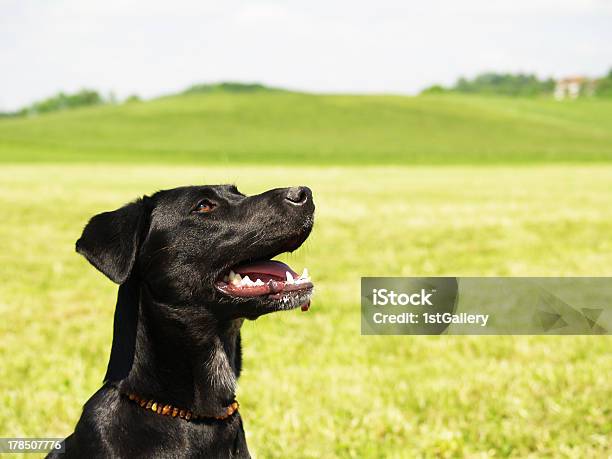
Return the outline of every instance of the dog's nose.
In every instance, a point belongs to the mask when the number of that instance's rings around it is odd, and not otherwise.
[[[288,188],[285,198],[286,201],[293,205],[302,205],[306,203],[312,195],[311,190],[307,187],[301,186],[299,187],[294,187]]]

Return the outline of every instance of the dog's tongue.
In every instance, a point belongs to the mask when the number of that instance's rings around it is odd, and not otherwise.
[[[241,275],[241,276],[253,274],[263,274],[276,277],[282,279],[286,279],[286,272],[290,272],[295,278],[299,275],[286,264],[275,260],[269,260],[267,261],[261,261],[253,263],[240,265],[232,269],[233,271]]]

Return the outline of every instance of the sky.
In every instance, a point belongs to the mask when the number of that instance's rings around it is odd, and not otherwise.
[[[259,82],[273,86],[317,92],[388,93],[413,94],[433,83],[451,84],[460,76],[471,76],[484,71],[530,72],[546,78],[576,75],[600,76],[612,67],[612,0],[430,0],[418,2],[381,0],[365,2],[357,0],[260,1],[152,0],[0,0],[0,111],[13,110],[58,92],[92,88],[122,98],[134,93],[146,98],[176,92],[196,83],[224,81]]]

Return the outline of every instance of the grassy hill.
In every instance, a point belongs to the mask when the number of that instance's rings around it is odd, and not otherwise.
[[[416,97],[389,96],[319,95],[274,91],[242,93],[209,92],[179,95],[146,102],[86,108],[28,118],[0,119],[0,162],[25,162],[42,161],[190,163],[356,164],[445,164],[612,161],[612,101],[586,100],[560,103],[552,100],[499,98],[456,95],[432,95]]]

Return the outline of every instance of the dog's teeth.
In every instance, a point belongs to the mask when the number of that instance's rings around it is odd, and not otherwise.
[[[242,278],[240,274],[235,274],[231,282],[234,285],[240,285],[242,280]]]
[[[255,283],[250,279],[248,275],[241,279],[240,286],[246,286],[251,287],[255,285]]]
[[[255,286],[260,286],[264,285],[264,283],[261,279],[257,279],[254,283]]]
[[[299,283],[298,284],[311,282],[311,279],[308,271],[305,267],[302,273],[299,278],[294,282],[297,283]]]
[[[286,274],[286,283],[291,284],[295,283],[294,282],[294,279],[291,273],[287,271]]]

